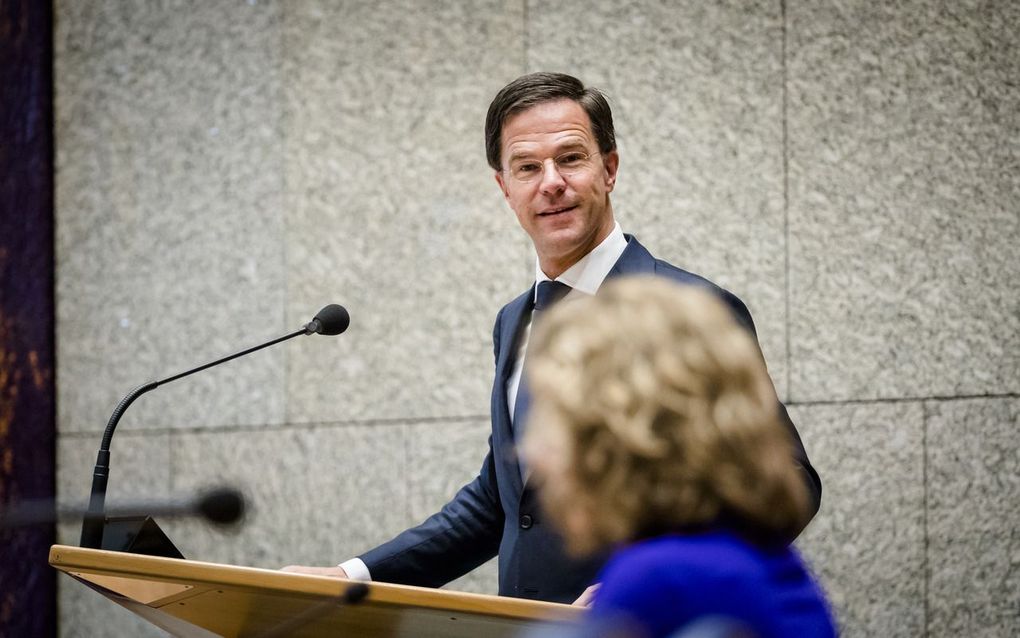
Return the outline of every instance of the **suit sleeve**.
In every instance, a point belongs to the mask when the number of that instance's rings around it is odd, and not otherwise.
[[[808,491],[811,519],[816,514],[820,506],[822,490],[820,478],[808,459],[803,443],[785,405],[779,400],[778,405],[778,414],[780,421],[789,433],[794,450],[794,460],[800,472]],[[717,288],[723,300],[732,310],[737,320],[750,331],[757,341],[756,330],[750,313],[746,306],[738,297],[723,289]]]
[[[405,531],[392,540],[360,556],[368,568],[373,580],[426,587],[439,587],[465,574],[496,555],[502,535],[503,514],[495,487],[495,470],[493,462],[490,436],[490,447],[478,476],[470,483],[466,485],[438,512],[419,525]]]
[[[488,451],[478,475],[472,482],[466,485],[438,512],[417,526],[404,531],[395,538],[359,556],[368,568],[373,580],[417,586],[438,587],[467,573],[497,554],[503,533],[504,515],[499,495],[490,434]],[[498,357],[501,310],[494,331],[494,353]]]

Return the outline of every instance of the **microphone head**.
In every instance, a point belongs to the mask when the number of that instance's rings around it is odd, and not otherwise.
[[[309,325],[316,333],[324,335],[337,335],[343,333],[348,327],[350,323],[350,317],[348,311],[343,307],[337,304],[329,304],[320,310]]]
[[[245,501],[243,496],[237,489],[226,487],[212,489],[199,498],[196,504],[196,510],[208,520],[216,524],[225,525],[235,523],[241,519],[245,511]]]
[[[369,586],[362,582],[357,582],[351,584],[344,593],[344,602],[351,604],[355,604],[359,603],[367,597],[369,593]]]

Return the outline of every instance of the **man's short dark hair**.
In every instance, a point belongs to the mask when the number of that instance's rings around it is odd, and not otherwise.
[[[569,99],[578,103],[585,111],[591,121],[592,130],[601,153],[606,154],[616,149],[615,135],[611,109],[605,97],[598,89],[587,87],[578,79],[562,73],[536,72],[518,78],[500,90],[491,103],[487,115],[485,129],[486,154],[489,165],[495,170],[501,170],[501,135],[504,124],[510,117],[541,103],[562,99]]]

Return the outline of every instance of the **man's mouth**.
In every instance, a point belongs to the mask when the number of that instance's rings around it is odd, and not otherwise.
[[[538,214],[541,217],[557,215],[563,213],[570,211],[577,207],[577,205],[568,206],[553,208],[542,211]]]

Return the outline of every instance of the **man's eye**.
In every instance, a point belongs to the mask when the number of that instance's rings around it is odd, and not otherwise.
[[[523,164],[519,164],[514,168],[514,172],[520,174],[526,174],[535,172],[539,170],[539,165],[536,163],[527,163]]]
[[[557,164],[565,166],[575,166],[583,162],[586,158],[584,154],[579,152],[573,152],[562,155],[557,159]]]

